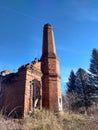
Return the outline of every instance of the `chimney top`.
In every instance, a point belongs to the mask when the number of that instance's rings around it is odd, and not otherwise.
[[[52,28],[51,24],[48,23],[44,25],[44,29],[47,28]]]
[[[52,25],[51,25],[48,23],[44,25],[43,36],[43,41],[42,54],[42,58],[45,57],[53,57],[51,58],[56,57],[56,50],[55,46],[54,35],[52,27]]]

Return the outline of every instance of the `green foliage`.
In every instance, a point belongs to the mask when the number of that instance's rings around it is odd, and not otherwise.
[[[90,63],[90,69],[89,69],[91,73],[96,74],[94,75],[98,76],[98,50],[97,49],[93,49],[92,54],[91,60]]]
[[[77,90],[76,89],[75,83],[76,77],[73,70],[70,72],[69,80],[67,84],[67,93],[73,92]]]
[[[85,111],[87,111],[88,107],[90,107],[93,103],[95,100],[96,99],[91,97],[94,97],[95,92],[95,88],[91,83],[91,77],[90,77],[91,75],[84,70],[85,69],[79,68],[77,72],[76,73],[75,75],[73,71],[71,71],[69,79],[69,82],[67,84],[67,89],[68,87],[67,94],[67,98],[69,97],[68,101],[69,99],[70,108],[74,110],[75,109],[73,108],[78,109],[81,107],[85,107]],[[74,95],[76,96],[74,98],[73,94]],[[73,93],[74,91],[74,94]]]
[[[68,102],[69,100],[69,103],[71,107],[70,107],[71,109],[77,106],[77,108],[84,107],[87,109],[94,104],[97,104],[98,102],[98,51],[97,49],[93,49],[92,52],[92,56],[90,62],[90,67],[89,69],[90,73],[86,72],[84,69],[80,68],[78,70],[75,75],[74,71],[71,71],[67,85],[67,93],[66,91],[67,97],[66,95]],[[73,95],[75,95],[75,99],[74,97]]]

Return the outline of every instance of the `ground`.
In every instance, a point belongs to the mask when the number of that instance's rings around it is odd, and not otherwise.
[[[42,111],[37,110],[33,116],[33,114],[29,115],[26,115],[24,119],[10,119],[4,118],[1,114],[0,125],[0,130],[10,130],[8,129],[13,130],[88,130],[86,129],[91,130],[98,130],[98,116],[94,117],[95,116],[90,116],[77,114],[71,113],[69,114],[68,112],[58,113],[60,114],[56,113],[53,113],[49,111],[44,110]]]

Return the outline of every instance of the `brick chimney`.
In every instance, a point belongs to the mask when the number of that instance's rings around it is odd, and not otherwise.
[[[60,83],[60,77],[59,64],[59,60],[56,54],[56,50],[55,45],[54,36],[52,26],[50,24],[46,24],[44,25],[43,34],[43,45],[42,49],[41,66],[41,70],[43,74],[42,79],[42,106],[47,109],[55,111],[61,111],[62,109],[62,99]]]

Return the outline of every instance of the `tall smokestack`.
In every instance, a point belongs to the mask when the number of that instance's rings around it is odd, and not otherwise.
[[[41,65],[41,69],[43,74],[42,79],[42,105],[43,107],[54,111],[58,111],[62,110],[62,98],[61,94],[60,79],[59,64],[59,60],[57,56],[56,55],[56,51],[54,37],[52,26],[50,24],[46,24],[44,25],[43,36],[43,45],[42,50]]]

